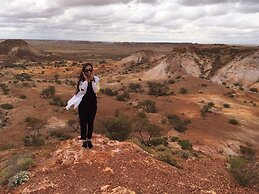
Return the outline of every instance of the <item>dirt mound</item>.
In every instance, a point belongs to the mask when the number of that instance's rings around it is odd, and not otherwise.
[[[8,39],[10,40],[6,40],[0,43],[0,55],[7,55],[9,58],[14,59],[22,59],[36,61],[34,60],[45,59],[49,59],[53,58],[53,55],[51,53],[43,51],[33,47],[25,41],[24,40],[14,39]]]
[[[254,193],[244,188],[236,187],[227,170],[224,162],[216,159],[203,158],[186,160],[183,165],[183,169],[179,169],[156,159],[151,155],[144,151],[134,144],[129,142],[119,142],[111,140],[99,135],[94,135],[93,140],[94,147],[91,150],[82,148],[80,141],[75,139],[64,141],[57,146],[56,150],[38,161],[41,161],[31,172],[30,180],[16,189],[17,193],[70,193],[73,189],[73,193],[104,193],[102,194],[115,193],[188,193]]]

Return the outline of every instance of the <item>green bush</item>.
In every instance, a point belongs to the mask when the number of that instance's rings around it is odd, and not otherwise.
[[[149,91],[149,95],[162,96],[169,95],[168,90],[169,92],[169,90],[168,86],[160,83],[152,82],[148,82],[147,85],[148,83]]]
[[[141,92],[141,85],[138,83],[130,83],[128,87],[129,87],[129,91],[132,92]]]
[[[173,157],[171,153],[167,151],[164,151],[156,153],[155,157],[159,160],[160,160],[169,164],[178,168],[180,168],[180,166],[176,159],[174,158]]]
[[[233,119],[229,119],[229,123],[233,125],[238,125],[239,123],[236,119],[232,118]]]
[[[54,96],[55,92],[55,87],[53,86],[48,86],[48,88],[42,90],[41,95],[43,98],[52,98]]]
[[[253,184],[257,184],[259,179],[259,176],[257,167],[248,163],[248,161],[243,158],[239,156],[229,157],[230,171],[230,172],[237,182],[242,186],[248,186]]]
[[[145,112],[150,113],[155,113],[156,111],[156,106],[154,101],[152,100],[145,100],[139,103],[139,107],[142,107],[143,108]]]
[[[12,104],[4,103],[5,104],[1,104],[0,107],[4,109],[12,109],[13,107],[13,105]]]
[[[154,146],[161,145],[167,146],[168,144],[168,138],[166,137],[156,137],[158,138],[153,138],[149,140],[149,143]]]
[[[183,150],[191,150],[192,148],[192,144],[188,141],[190,140],[179,140],[178,143],[181,147]]]
[[[114,140],[123,141],[124,141],[130,137],[132,130],[132,123],[129,117],[125,115],[119,114],[120,115],[109,118],[104,121],[104,125],[106,129],[108,132],[108,137]]]

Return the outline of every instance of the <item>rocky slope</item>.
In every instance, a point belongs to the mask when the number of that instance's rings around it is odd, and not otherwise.
[[[227,171],[227,167],[222,160],[205,157],[199,159],[191,158],[182,162],[183,169],[179,169],[156,159],[133,143],[112,141],[102,136],[95,134],[93,138],[94,148],[90,150],[81,147],[81,143],[78,139],[67,140],[62,142],[56,146],[55,151],[40,159],[40,163],[31,170],[30,180],[24,184],[18,187],[14,193],[101,193],[105,194],[110,193],[172,193],[248,193],[256,193],[254,190],[243,188],[235,184]],[[38,151],[38,158],[40,154]]]
[[[160,79],[167,79],[172,76],[180,74],[182,75],[186,74],[211,80],[217,83],[224,83],[235,84],[237,83],[245,88],[258,87],[259,73],[259,49],[256,47],[244,47],[221,45],[199,45],[195,46],[179,46],[174,48],[170,54],[163,56],[158,56],[155,58],[154,52],[150,57],[150,52],[145,53],[145,51],[138,52],[122,60],[123,63],[131,61],[131,68],[125,68],[130,70],[135,69],[133,72],[143,72],[139,75],[145,80]],[[143,64],[145,64],[145,68],[143,68]],[[138,65],[142,63],[142,66]]]

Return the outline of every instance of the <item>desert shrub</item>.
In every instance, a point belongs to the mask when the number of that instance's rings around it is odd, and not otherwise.
[[[16,147],[14,146],[16,145],[10,144],[6,144],[1,146],[0,147],[0,151],[3,151],[8,150]]]
[[[155,113],[156,111],[156,105],[154,101],[152,100],[145,100],[141,102],[140,102],[138,106],[143,108],[145,112],[150,113]]]
[[[64,132],[56,130],[52,131],[50,131],[50,134],[51,136],[56,138],[62,141],[63,140],[71,139],[73,137],[71,135],[65,134],[64,133]]]
[[[53,86],[48,86],[48,88],[42,90],[41,95],[43,98],[52,98],[54,96],[55,92],[55,87]]]
[[[129,93],[130,92],[125,91],[122,93],[117,95],[116,98],[117,100],[122,101],[126,101],[130,98]]]
[[[57,96],[53,96],[52,100],[50,101],[50,105],[53,105],[61,107],[65,107],[67,103],[67,101],[62,99],[61,98]]]
[[[158,138],[153,138],[149,140],[149,144],[154,145],[152,146],[162,145],[167,146],[168,144],[168,138],[166,137],[156,137]]]
[[[101,92],[107,95],[112,96],[116,96],[118,93],[118,91],[115,91],[110,88],[106,87],[108,88],[102,89],[100,90]]]
[[[26,99],[27,98],[26,95],[23,94],[19,96],[21,100],[22,99]]]
[[[249,91],[256,93],[258,92],[257,88],[250,88]]]
[[[159,137],[161,134],[162,129],[159,127],[149,122],[149,121],[147,118],[145,113],[143,112],[139,112],[136,118],[134,118],[133,123],[133,128],[135,133],[134,133],[141,143],[146,146],[151,146],[150,142],[149,142],[151,138]]]
[[[173,142],[177,142],[181,139],[180,138],[176,136],[172,136],[174,137],[171,137],[171,141]]]
[[[182,88],[179,89],[179,93],[182,94],[187,94],[188,92],[188,90],[187,89],[182,87]]]
[[[37,133],[38,136],[40,132],[40,129],[47,123],[41,119],[34,117],[26,117],[25,120],[26,124],[26,128],[29,129],[30,129],[35,132]]]
[[[13,107],[13,105],[8,103],[3,103],[5,104],[1,104],[0,107],[3,109],[12,109]]]
[[[176,81],[174,80],[169,80],[168,83],[171,84],[175,84]]]
[[[26,73],[19,73],[21,74],[16,74],[15,77],[17,80],[23,81],[28,80],[26,81],[31,81],[31,75]]]
[[[187,125],[191,123],[191,121],[187,119],[188,120],[181,120],[178,116],[171,114],[170,113],[167,117],[170,124],[174,125],[174,129],[178,131],[179,132],[185,132],[187,128]]]
[[[251,149],[253,148],[249,146],[250,147],[244,146],[241,145],[240,147],[240,151],[243,157],[248,160],[253,160],[255,156],[255,150]]]
[[[8,179],[8,186],[13,188],[16,187],[24,182],[28,181],[29,179],[30,172],[26,171],[21,171],[12,177]]]
[[[148,82],[149,91],[149,95],[162,96],[169,95],[168,90],[169,92],[169,90],[168,86],[160,83],[152,82]]]
[[[18,154],[11,156],[5,163],[3,167],[0,171],[0,184],[2,185],[8,182],[8,179],[14,176],[18,173],[22,171],[25,171],[32,167],[36,165],[34,158],[35,157],[31,154]]]
[[[253,184],[257,184],[259,179],[259,176],[257,167],[254,165],[249,164],[249,162],[245,159],[243,157],[237,156],[233,156],[235,157],[230,157],[228,161],[230,165],[230,169],[229,169],[231,174],[235,179],[241,186],[248,186]]]
[[[238,125],[239,123],[236,119],[232,118],[233,119],[229,119],[229,123],[233,125]]]
[[[191,150],[192,148],[192,144],[188,141],[190,140],[179,140],[178,143],[181,147],[183,150]]]
[[[173,154],[168,151],[163,151],[161,152],[157,152],[155,156],[157,159],[167,163],[178,168],[180,168],[180,166],[178,162],[172,155]]]
[[[75,131],[77,131],[79,127],[78,122],[76,120],[72,119],[71,119],[66,122],[69,127],[70,127]]]
[[[223,107],[228,108],[230,108],[230,105],[228,104],[223,104]]]
[[[8,94],[10,90],[8,89],[8,85],[4,83],[2,83],[1,82],[0,87],[2,90],[4,95],[7,95]]]
[[[193,154],[188,150],[179,150],[177,153],[178,156],[182,158],[187,159],[193,156]]]
[[[132,92],[141,92],[141,85],[138,83],[130,83],[128,87],[129,87],[129,91]]]
[[[200,111],[201,112],[201,116],[206,116],[206,112],[207,113],[211,112],[211,108],[215,105],[214,104],[213,102],[209,102],[208,104],[204,105]]]
[[[119,115],[111,117],[107,119],[103,122],[105,127],[108,132],[108,137],[114,140],[123,141],[124,141],[130,137],[132,130],[132,123],[129,117],[125,115],[121,114],[119,114]]]
[[[26,136],[23,138],[24,146],[41,146],[45,144],[45,142],[43,138],[42,138],[38,135],[33,135],[29,136]]]

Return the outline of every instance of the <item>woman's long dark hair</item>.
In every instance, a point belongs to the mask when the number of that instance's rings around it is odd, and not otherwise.
[[[84,71],[85,72],[86,67],[89,66],[93,69],[93,64],[89,63],[84,63],[82,66],[82,71],[81,71],[79,76],[78,79],[76,90],[76,95],[79,91],[79,87],[80,81],[85,81],[84,77],[82,72]]]

